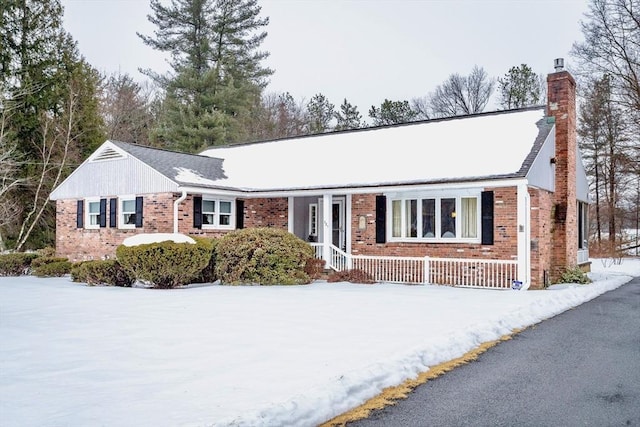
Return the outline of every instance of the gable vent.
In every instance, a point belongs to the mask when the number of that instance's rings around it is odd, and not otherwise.
[[[107,147],[99,153],[91,160],[92,162],[112,160],[122,159],[126,157],[118,151],[112,148]]]

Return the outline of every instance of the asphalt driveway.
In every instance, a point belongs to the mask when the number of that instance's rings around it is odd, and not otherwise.
[[[408,398],[391,407],[373,413],[369,419],[347,424],[352,427],[398,426],[640,426],[640,278],[636,278],[628,284],[528,329],[484,353],[476,362],[458,368],[417,388]]]

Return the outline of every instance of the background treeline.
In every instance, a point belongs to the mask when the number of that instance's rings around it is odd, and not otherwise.
[[[102,75],[86,62],[62,24],[63,10],[59,0],[5,0],[0,3],[0,250],[36,248],[54,244],[55,206],[47,200],[51,190],[107,138],[187,152],[197,152],[210,146],[399,123],[483,112],[492,99],[502,110],[545,104],[546,78],[525,64],[515,65],[498,78],[490,77],[482,67],[474,66],[467,74],[454,73],[428,93],[409,100],[385,100],[369,109],[366,117],[346,97],[335,104],[320,92],[308,99],[297,99],[289,93],[268,92],[268,78],[275,72],[262,64],[269,54],[260,48],[267,34],[268,17],[261,16],[258,0],[175,0],[168,4],[152,0],[149,19],[156,27],[154,34],[137,34],[145,44],[168,55],[171,70],[163,75],[145,68],[140,70],[149,78],[140,81],[125,73]],[[612,246],[633,246],[625,229],[637,229],[640,200],[639,142],[640,75],[640,19],[633,0],[592,0],[582,25],[585,41],[574,45],[572,73],[580,80],[579,137],[592,187],[594,202],[592,223],[596,240]]]

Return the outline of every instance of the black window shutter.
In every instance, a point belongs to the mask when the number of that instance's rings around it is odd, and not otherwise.
[[[481,243],[484,245],[494,245],[494,191],[483,191],[481,194]]]
[[[117,227],[117,199],[112,197],[109,201],[109,225],[112,229],[113,228]]]
[[[236,229],[240,229],[244,228],[244,200],[241,200],[237,199],[236,202]]]
[[[143,197],[139,197],[141,196],[135,198],[136,204],[136,208],[135,227],[140,229],[143,225]]]
[[[77,228],[83,228],[84,216],[84,200],[78,200],[77,203]]]
[[[376,243],[386,243],[386,196],[379,195],[381,196],[376,196]]]
[[[107,199],[100,199],[100,207],[99,226],[102,228],[106,227],[107,207]]]
[[[202,227],[202,197],[197,196],[193,196],[193,224],[194,228],[201,229]]]

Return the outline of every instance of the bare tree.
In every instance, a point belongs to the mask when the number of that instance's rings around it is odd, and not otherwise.
[[[15,108],[15,104],[13,99],[4,99],[5,91],[0,88],[0,251],[6,250],[5,240],[3,233],[3,229],[13,223],[16,219],[21,211],[21,207],[19,201],[14,197],[14,193],[26,180],[20,176],[20,157],[18,152],[16,143],[12,141],[7,128],[7,120],[9,116]]]
[[[253,117],[247,127],[250,140],[263,140],[281,138],[306,134],[309,127],[308,115],[306,113],[306,104],[304,100],[296,101],[292,95],[288,92],[282,93],[269,93],[261,97],[258,101],[252,112]]]
[[[611,75],[611,87],[616,101],[636,112],[640,112],[640,6],[637,0],[591,0],[589,11],[586,15],[586,20],[581,22],[582,31],[585,38],[584,42],[575,43],[572,50],[573,55],[581,61],[582,68],[585,73],[601,75],[606,74]]]
[[[73,142],[78,136],[73,133],[76,117],[76,112],[79,107],[77,89],[70,85],[64,113],[57,117],[46,113],[41,117],[42,128],[41,139],[35,148],[39,155],[38,162],[33,165],[39,168],[39,173],[31,178],[35,181],[28,183],[34,186],[33,199],[29,209],[25,215],[18,234],[15,250],[21,251],[35,228],[40,224],[46,210],[51,207],[49,196],[51,192],[62,180],[65,169],[69,166],[68,162],[73,148]]]
[[[104,80],[100,105],[101,114],[105,123],[106,134],[109,139],[148,145],[150,132],[154,124],[154,119],[151,109],[153,98],[153,89],[149,83],[141,84],[133,80],[131,76],[119,73],[113,74]]]
[[[602,242],[603,233],[606,229],[610,248],[615,247],[621,230],[620,208],[625,204],[623,199],[630,183],[629,163],[632,159],[633,153],[631,136],[621,108],[614,102],[609,76],[605,75],[599,79],[592,79],[588,84],[580,110],[578,133],[588,174],[590,178],[595,201],[596,239],[598,243]]]
[[[432,117],[446,117],[478,113],[483,111],[487,104],[494,89],[495,84],[494,79],[489,77],[486,71],[482,67],[475,66],[468,76],[462,76],[458,74],[451,74],[448,79],[436,88],[433,92],[429,94],[429,105]]]

